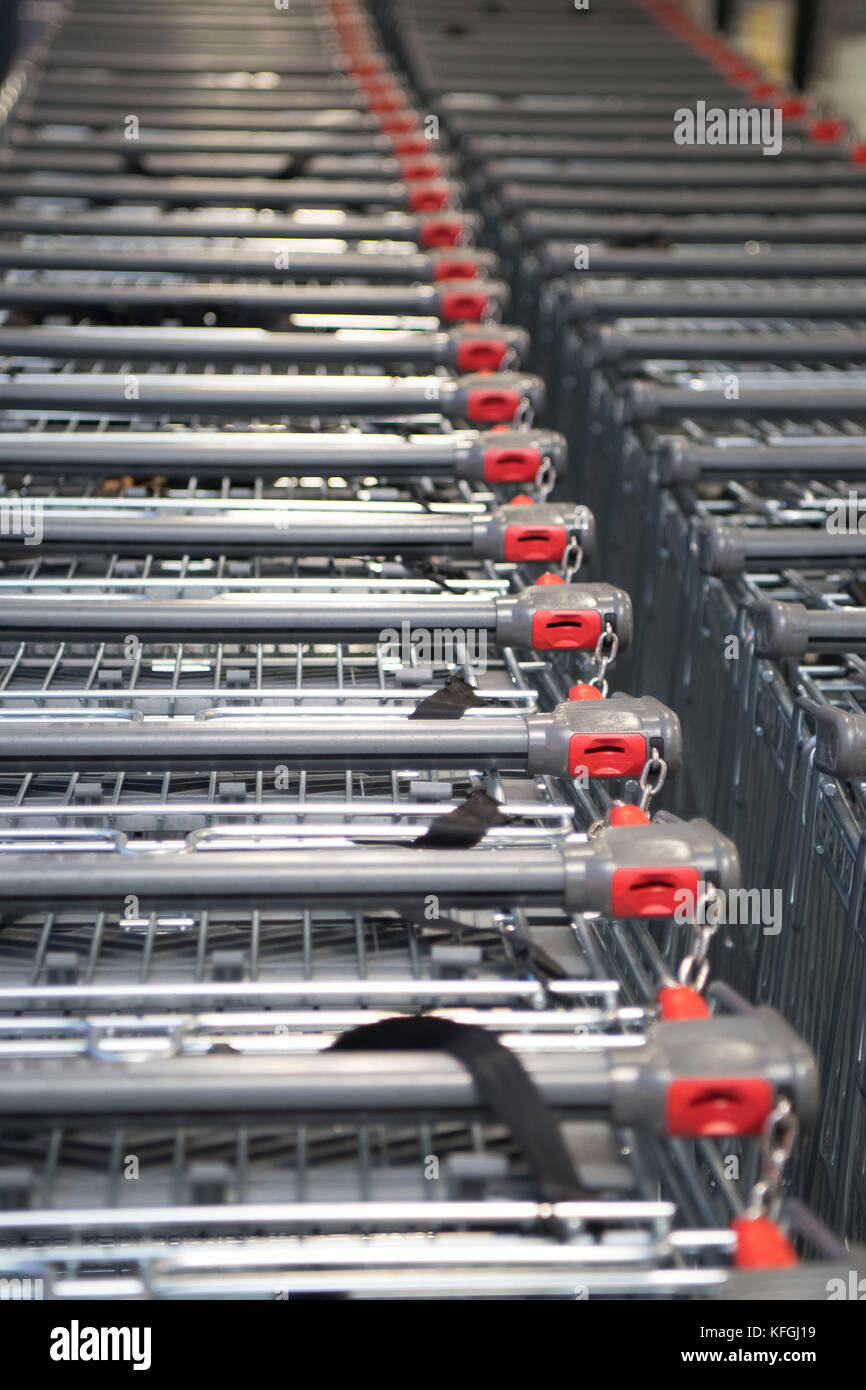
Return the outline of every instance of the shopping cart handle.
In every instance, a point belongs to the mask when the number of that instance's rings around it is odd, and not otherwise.
[[[546,460],[553,471],[552,481],[564,469],[567,457],[567,442],[564,435],[552,431],[511,429],[505,427],[479,432],[474,436],[473,445],[464,458],[458,462],[458,476],[498,483],[524,483],[534,481]]]
[[[497,324],[462,324],[450,329],[448,335],[453,353],[451,364],[461,373],[472,374],[484,371],[500,370],[510,363],[521,363],[526,361],[529,351],[529,335],[524,329]]]
[[[740,881],[739,855],[733,843],[705,820],[682,821],[672,817],[668,820],[657,818],[649,825],[617,825],[604,828],[586,842],[569,842],[566,847],[566,903],[576,911],[594,910],[612,917],[669,917],[681,912],[683,921],[691,919],[709,886],[722,891],[738,888]]]
[[[543,378],[526,374],[502,373],[495,377],[485,373],[460,378],[453,391],[447,393],[451,412],[471,423],[510,422],[517,420],[523,411],[536,412],[543,408],[545,396]]]
[[[543,650],[562,649],[594,650],[607,630],[616,637],[621,651],[630,645],[633,633],[633,618],[631,600],[624,590],[605,583],[590,584],[538,585],[527,587],[518,595],[497,599],[496,641],[501,645]]]
[[[588,508],[568,503],[541,504],[501,506],[473,520],[473,553],[478,556],[498,560],[504,559],[519,562],[544,562],[561,560],[572,536],[579,543],[584,560],[593,554],[595,535],[595,520]]]
[[[220,477],[227,473],[240,477],[277,477],[297,469],[302,475],[404,477],[442,476],[494,483],[525,483],[535,480],[546,464],[551,487],[566,464],[566,437],[553,431],[504,427],[487,430],[454,430],[447,433],[403,435],[395,432],[299,432],[288,430],[223,431],[211,429],[161,431],[142,429],[111,431],[81,428],[73,432],[21,431],[0,432],[0,463],[52,473],[92,476],[154,475]]]
[[[122,836],[88,845],[61,843],[53,849],[51,837],[0,840],[0,904],[4,911],[40,903],[117,902],[132,893],[150,907],[210,902],[235,903],[257,899],[319,907],[351,905],[353,910],[380,908],[383,902],[419,904],[432,892],[447,906],[561,906],[572,912],[596,912],[608,917],[671,916],[682,907],[686,916],[694,907],[702,884],[724,891],[740,886],[739,860],[734,844],[704,820],[657,819],[650,824],[607,827],[591,837],[571,836],[555,848],[510,848],[502,854],[486,846],[449,848],[356,844],[348,826],[339,845],[318,843],[308,835],[274,850],[266,833],[258,834],[240,849],[201,843],[194,834],[183,847],[167,849],[158,843],[127,843]]]
[[[340,1051],[327,1049],[304,1055],[250,1056],[230,1052],[130,1060],[78,1056],[23,1058],[0,1067],[0,1121],[4,1125],[38,1117],[46,1122],[62,1116],[109,1124],[119,1114],[137,1117],[238,1115],[263,1117],[307,1112],[358,1113],[476,1112],[484,1108],[476,1081],[464,1064],[445,1052],[425,1050]],[[772,1009],[760,1009],[748,1015],[654,1024],[641,1047],[566,1049],[522,1054],[522,1062],[547,1104],[573,1116],[602,1114],[618,1126],[683,1138],[758,1135],[781,1095],[789,1099],[804,1126],[814,1122],[818,1090],[816,1066],[809,1049]]]
[[[673,487],[684,483],[697,482],[701,477],[701,465],[700,448],[683,439],[669,437],[661,439],[653,452],[653,457],[658,474],[658,479],[662,486]]]
[[[750,611],[754,628],[755,652],[760,656],[775,659],[804,656],[810,648],[810,621],[814,616],[804,605],[774,600],[763,600],[750,605]]]
[[[418,223],[418,244],[426,249],[455,247],[460,244],[474,224],[471,219],[471,214],[462,213],[457,215],[421,218]]]
[[[810,702],[809,709],[815,721],[816,737],[814,764],[819,771],[843,780],[858,780],[866,778],[866,715],[830,705],[818,705]]]
[[[652,696],[618,694],[608,699],[561,702],[552,712],[527,716],[529,740],[528,767],[531,772],[559,776],[584,774],[591,778],[639,777],[655,751],[664,761],[670,774],[678,772],[682,758],[682,735],[680,723],[675,713]]]
[[[724,1015],[657,1023],[647,1031],[646,1044],[631,1057],[612,1051],[613,1121],[683,1138],[761,1135],[780,1096],[787,1096],[804,1127],[813,1124],[817,1113],[819,1089],[816,1063],[808,1046],[776,1011],[765,1006],[742,1015]]]
[[[12,596],[0,606],[0,635],[39,641],[52,634],[83,639],[136,632],[143,641],[164,641],[175,635],[207,641],[295,640],[361,638],[385,644],[399,643],[402,624],[432,631],[491,633],[496,643],[527,648],[594,649],[602,633],[626,648],[632,634],[632,610],[628,595],[608,584],[584,584],[528,587],[518,595],[386,594],[324,594],[314,605],[304,593],[288,593],[268,603],[260,598],[230,600],[220,598],[98,597],[73,603],[63,597]]]
[[[789,564],[803,564],[828,562],[832,565],[866,558],[866,536],[850,531],[835,533],[826,530],[826,516],[822,515],[818,525],[795,527],[732,527],[722,522],[701,522],[696,529],[699,564],[703,572],[716,576],[740,574],[749,569],[764,570],[782,568]]]
[[[676,715],[652,697],[617,696],[607,701],[566,702],[550,712],[527,714],[474,711],[472,718],[436,719],[423,706],[410,718],[358,713],[349,722],[327,712],[315,714],[213,709],[190,721],[170,717],[115,719],[96,713],[75,717],[42,715],[0,719],[0,768],[3,772],[87,768],[92,770],[193,768],[197,771],[271,767],[280,763],[312,769],[430,767],[525,767],[530,773],[564,777],[581,773],[590,778],[639,777],[654,753],[665,760],[667,772],[676,773],[681,763],[681,732]]]

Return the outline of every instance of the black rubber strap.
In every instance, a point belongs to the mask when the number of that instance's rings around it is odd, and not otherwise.
[[[475,788],[461,805],[434,820],[426,832],[412,842],[413,847],[424,848],[454,847],[471,848],[480,842],[489,827],[512,824],[518,818],[504,814],[499,803],[480,788]]]
[[[487,704],[461,676],[455,675],[449,679],[445,685],[420,701],[408,718],[412,719],[459,719],[467,709]]]
[[[469,577],[465,567],[434,558],[418,559],[406,568],[413,574],[437,584],[443,589],[448,590],[448,580],[466,581]]]
[[[482,1101],[498,1121],[506,1125],[531,1166],[538,1182],[541,1201],[586,1200],[590,1195],[581,1182],[571,1156],[563,1140],[558,1121],[516,1055],[485,1029],[427,1015],[391,1018],[344,1032],[333,1045],[334,1050],[446,1052],[460,1062],[472,1076]]]
[[[653,233],[646,235],[641,234],[627,235],[615,235],[607,240],[610,248],[615,250],[642,249],[654,249],[665,250],[670,249],[673,244],[669,237],[661,233]]]

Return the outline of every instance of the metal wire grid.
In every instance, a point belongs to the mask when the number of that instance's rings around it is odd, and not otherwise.
[[[853,654],[811,657],[779,667],[755,657],[743,605],[761,594],[801,602],[812,608],[856,604],[850,585],[860,577],[855,568],[794,567],[723,581],[699,576],[689,535],[694,516],[716,514],[721,491],[723,508],[737,493],[716,483],[661,493],[651,481],[648,458],[658,433],[647,427],[631,438],[636,447],[624,451],[619,523],[629,537],[643,530],[642,543],[605,549],[616,581],[632,583],[650,616],[623,662],[622,679],[678,702],[691,756],[672,793],[679,813],[706,815],[741,845],[744,883],[781,888],[783,916],[779,935],[765,935],[760,926],[740,925],[723,930],[713,952],[714,970],[748,996],[774,1004],[803,1035],[819,1056],[823,1095],[832,1097],[821,1129],[803,1149],[793,1171],[795,1185],[818,1214],[856,1239],[866,1228],[866,1194],[862,1175],[866,993],[866,898],[863,873],[866,818],[866,783],[843,783],[817,773],[812,765],[813,723],[798,698],[863,709],[865,664]],[[688,438],[725,447],[728,440],[791,439],[785,427],[738,428],[732,436],[686,423]],[[764,524],[786,498],[771,485],[741,489],[742,516],[759,515]],[[741,640],[739,661],[722,660],[724,643],[733,634]],[[826,424],[820,433],[825,440],[852,436]],[[797,505],[804,490],[793,484],[787,489]],[[767,804],[777,808],[767,835]]]
[[[100,434],[122,442],[124,437],[140,433],[165,434],[173,439],[190,439],[205,427],[239,439],[265,434],[276,439],[287,424],[251,417],[207,420],[195,415],[176,421],[166,414],[116,417],[96,412],[87,415],[65,411],[28,411],[7,409],[0,420],[0,433],[65,436],[83,432]],[[451,422],[438,416],[425,416],[410,420],[388,421],[388,433],[403,438],[416,435],[450,436],[453,432]],[[342,419],[334,422],[331,431],[341,437],[352,437],[378,431],[378,425],[368,417],[357,421]],[[220,481],[220,488],[235,496],[235,489],[254,486],[260,490],[267,485],[259,478],[238,481],[225,474]],[[306,489],[324,486],[321,476],[298,479],[279,479],[280,485],[302,486]],[[331,487],[375,486],[377,479],[371,474],[368,480],[332,482]],[[426,491],[433,487],[448,486],[443,479],[432,480],[422,477],[414,485]],[[102,486],[85,475],[75,481],[79,487]],[[199,465],[209,478],[214,471],[203,456]],[[204,484],[196,477],[194,468],[192,478],[186,481],[199,490]],[[7,480],[23,476],[7,469],[3,476]],[[314,430],[322,427],[322,421],[315,421],[308,427]],[[174,364],[169,370],[176,371],[179,364]],[[404,479],[398,486],[407,486]]]
[[[48,1279],[54,1296],[136,1282],[157,1296],[179,1296],[209,1282],[211,1296],[243,1290],[277,1297],[281,1290],[311,1287],[364,1288],[341,1264],[379,1268],[380,1291],[406,1294],[402,1278],[388,1263],[424,1265],[414,1276],[429,1291],[446,1267],[450,1292],[472,1266],[474,1292],[491,1285],[490,1264],[508,1268],[507,1291],[577,1294],[708,1295],[723,1282],[733,1239],[723,1226],[741,1210],[756,1156],[746,1148],[741,1184],[728,1181],[716,1142],[663,1144],[592,1122],[569,1123],[566,1132],[594,1201],[540,1209],[532,1200],[524,1168],[503,1130],[484,1122],[444,1123],[432,1118],[398,1124],[249,1126],[119,1126],[99,1131],[68,1125],[20,1130],[0,1140],[0,1186],[6,1207],[0,1269]],[[614,1007],[618,994],[608,985],[585,983],[581,1012],[538,1012],[541,1035],[553,1027],[558,1046],[581,1045],[581,1034],[592,1033],[594,1046],[638,1037],[643,1008]],[[182,1046],[284,1047],[297,1019],[287,1014],[220,1015],[200,1016]],[[125,1019],[107,1019],[96,1035],[75,1024],[51,1035],[58,1020],[36,1020],[28,1038],[33,1048],[123,1047]],[[631,936],[632,925],[574,920],[598,969],[621,950],[614,938]],[[644,959],[648,999],[661,961],[647,931],[626,951]],[[381,1248],[385,1230],[423,1240],[423,1250],[400,1259]],[[528,1032],[511,1034],[512,1045],[539,1046],[539,1027],[532,1020]],[[126,1045],[147,1047],[146,1018]],[[20,1028],[11,1047],[20,1054],[29,1041]],[[323,1015],[315,1045],[327,1040],[328,1018]],[[504,1027],[510,1015],[495,1012],[485,1020]],[[183,1237],[182,1256],[165,1243]],[[157,1018],[149,1041],[159,1044]],[[341,1025],[357,1021],[340,1010]]]
[[[381,913],[258,909],[234,910],[216,905],[160,914],[140,909],[135,899],[119,902],[117,913],[73,910],[5,916],[0,941],[3,976],[0,999],[5,1010],[71,1011],[77,1019],[127,1008],[140,1013],[249,1008],[301,1009],[289,1028],[274,1014],[270,1033],[322,1027],[310,1010],[455,1007],[508,1008],[534,1026],[533,1011],[547,1002],[547,993],[526,949],[531,925],[564,935],[578,971],[589,968],[573,944],[567,920],[559,914],[467,913],[443,923],[425,920],[423,902],[415,922],[388,908],[385,892]],[[563,1008],[575,1006],[577,1024],[598,1016],[580,1012],[584,994],[615,997],[616,984],[582,979],[575,987],[576,999],[564,988],[552,995]],[[232,1031],[232,1017],[224,1016],[221,1029]],[[170,1035],[173,1024],[162,1017],[162,1030]],[[330,1014],[330,1028],[346,1026]]]
[[[322,476],[238,479],[235,475],[214,479],[191,476],[181,482],[170,477],[135,478],[129,475],[101,478],[39,474],[38,468],[25,472],[8,469],[0,476],[0,499],[35,498],[45,506],[45,512],[58,511],[66,515],[82,500],[87,502],[89,514],[217,514],[242,511],[278,516],[283,503],[292,502],[337,509],[343,504],[358,502],[383,504],[397,513],[441,510],[475,514],[496,500],[486,488],[443,478],[394,479],[384,486],[375,475],[359,477]],[[11,561],[7,550],[0,573],[5,573]],[[250,557],[267,565],[270,556]]]
[[[182,1266],[191,1264],[216,1281],[211,1293],[224,1295],[243,1287],[259,1294],[303,1287],[305,1262],[320,1271],[330,1263],[324,1239],[350,1241],[346,1251],[331,1251],[338,1267],[360,1237],[354,1260],[380,1267],[378,1231],[421,1237],[428,1290],[438,1267],[474,1263],[476,1291],[491,1280],[477,1265],[506,1264],[514,1292],[513,1261],[520,1262],[525,1291],[573,1292],[574,1280],[600,1294],[628,1291],[646,1296],[708,1293],[722,1281],[732,1239],[719,1225],[742,1204],[724,1178],[716,1145],[702,1144],[704,1161],[724,1191],[714,1210],[684,1145],[648,1147],[593,1121],[567,1125],[568,1140],[579,1156],[584,1181],[597,1195],[591,1205],[557,1206],[555,1229],[532,1200],[525,1170],[503,1130],[484,1122],[438,1122],[432,1117],[417,1123],[257,1126],[122,1126],[97,1131],[71,1125],[20,1130],[0,1137],[0,1189],[6,1206],[0,1268],[50,1279],[55,1295],[104,1280],[109,1291],[123,1278],[145,1282],[150,1292],[171,1297],[191,1288]],[[557,1046],[582,1044],[580,1035],[591,1031],[595,1045],[628,1038],[643,1017],[643,1008],[615,1008],[616,988],[591,981],[583,985],[581,1010],[538,1013],[542,1033],[553,1027]],[[198,1049],[226,1042],[243,1050],[291,1046],[292,1014],[200,1016],[183,1044]],[[123,1047],[126,1020],[108,1019],[94,1039],[91,1022],[53,1033],[57,1020],[36,1021],[29,1035],[17,1029],[11,1048]],[[598,923],[589,934],[581,918],[586,945],[603,968],[608,936]],[[534,1019],[511,1044],[537,1047],[540,1034]],[[649,967],[655,951],[649,933],[638,947]],[[165,1241],[184,1237],[180,1268]],[[314,1045],[327,1041],[330,1019],[323,1015]],[[129,1046],[148,1046],[145,1019]],[[501,1026],[521,1026],[514,1010],[498,1016]],[[393,1273],[381,1275],[389,1292],[400,1292]],[[612,934],[629,933],[629,924],[610,924]],[[341,1009],[340,1026],[357,1021]],[[241,1236],[228,1250],[220,1238]],[[347,1275],[330,1273],[341,1288]],[[160,1020],[151,1020],[157,1045]]]

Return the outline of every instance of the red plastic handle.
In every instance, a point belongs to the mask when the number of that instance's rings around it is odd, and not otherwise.
[[[425,158],[415,157],[400,160],[400,174],[402,179],[410,182],[425,181],[440,177],[442,173],[442,166],[440,161],[434,156],[429,155]]]
[[[374,114],[403,112],[408,109],[404,94],[397,89],[383,88],[371,82],[363,84],[368,98],[368,110]]]
[[[531,481],[535,479],[542,464],[541,451],[537,448],[526,446],[487,448],[484,458],[484,477],[487,482],[512,483]]]
[[[485,371],[496,371],[502,367],[508,354],[508,345],[504,340],[479,338],[480,339],[465,339],[457,345],[456,364],[458,371],[469,374]]]
[[[520,408],[522,399],[520,391],[492,386],[488,388],[472,388],[467,393],[467,419],[472,423],[477,423],[513,420]]]
[[[803,118],[808,113],[809,107],[809,103],[806,98],[798,96],[789,96],[784,99],[781,104],[782,115],[784,119],[798,120]]]
[[[832,142],[844,140],[847,136],[848,130],[846,123],[841,120],[830,118],[818,118],[811,123],[808,133],[813,140],[821,142]]]
[[[619,736],[602,735],[596,736],[572,735],[569,745],[569,772],[573,777],[579,769],[586,769],[589,776],[598,778],[632,776],[639,776],[647,761],[648,753],[646,740],[643,735],[633,733]]]
[[[403,126],[404,133],[393,133],[392,147],[396,156],[413,156],[422,155],[429,151],[430,143],[420,130],[411,130],[413,123],[409,117],[409,126]],[[381,122],[383,133],[392,133],[385,122]]]
[[[433,212],[442,210],[447,206],[450,196],[450,191],[447,184],[437,183],[424,183],[407,188],[406,201],[409,210],[415,212]]]
[[[438,261],[434,268],[434,281],[473,279],[478,278],[480,271],[479,261],[469,258],[449,257]]]
[[[672,916],[682,900],[677,894],[692,893],[692,903],[697,901],[699,877],[696,869],[682,866],[666,867],[617,868],[613,873],[611,901],[612,914],[617,917],[655,917]]]
[[[425,248],[453,247],[458,244],[463,233],[463,223],[458,219],[441,218],[423,221],[419,227],[419,244]]]
[[[773,1091],[769,1082],[762,1078],[710,1078],[676,1079],[669,1084],[667,1098],[667,1131],[673,1137],[694,1138],[699,1137],[752,1136],[761,1135],[773,1105]]]
[[[352,75],[368,78],[382,72],[384,66],[381,60],[374,57],[356,59],[352,64],[349,70]]]
[[[418,130],[418,124],[416,116],[407,109],[400,112],[396,112],[392,114],[383,114],[379,122],[379,127],[384,134],[399,135],[407,134],[411,138],[416,138],[410,133]],[[395,141],[395,151],[397,146]]]
[[[489,294],[481,289],[469,288],[465,290],[445,291],[439,297],[440,317],[444,322],[477,322],[481,320],[489,303]],[[498,419],[504,417],[494,416]]]
[[[540,610],[533,615],[532,630],[532,647],[538,650],[573,649],[584,650],[595,649],[601,633],[601,615],[596,611],[564,610]]]
[[[511,561],[543,561],[560,559],[566,548],[568,539],[565,527],[553,525],[536,526],[510,525],[506,527],[504,549],[505,559]]]

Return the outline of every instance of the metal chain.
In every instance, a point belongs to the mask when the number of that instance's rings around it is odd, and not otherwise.
[[[790,1101],[782,1098],[767,1119],[761,1142],[761,1173],[753,1188],[746,1214],[752,1218],[769,1214],[777,1199],[786,1167],[799,1131],[799,1122]]]
[[[597,664],[597,671],[588,683],[600,689],[603,697],[607,697],[608,691],[608,684],[605,678],[608,667],[613,663],[618,651],[618,639],[610,623],[606,622],[604,630],[599,637],[595,650],[594,657]]]
[[[556,477],[553,464],[550,458],[544,458],[538,470],[535,480],[535,496],[537,502],[544,503],[555,485]]]
[[[701,994],[705,988],[709,975],[710,966],[708,958],[709,947],[720,924],[720,918],[710,924],[706,920],[706,908],[720,900],[718,890],[709,887],[695,906],[693,929],[693,941],[692,950],[682,959],[678,973],[679,983]]]
[[[513,423],[515,429],[519,430],[524,429],[528,430],[532,427],[534,420],[534,409],[530,400],[528,397],[522,397],[514,417]]]
[[[565,582],[569,583],[580,568],[583,562],[583,550],[580,542],[579,533],[573,529],[569,534],[568,541],[562,559],[562,574]]]
[[[640,811],[647,812],[652,798],[661,790],[665,782],[668,770],[668,765],[661,757],[657,749],[652,748],[650,758],[644,767],[639,780],[640,794],[638,804]],[[654,780],[651,780],[651,774],[655,774]]]

